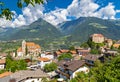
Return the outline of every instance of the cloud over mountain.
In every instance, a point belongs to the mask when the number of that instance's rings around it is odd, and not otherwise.
[[[115,19],[115,15],[120,12],[120,10],[115,10],[115,5],[114,5],[111,3],[110,3],[107,5],[103,7],[102,7],[98,4],[96,3],[92,0],[73,0],[73,1],[70,5],[69,4],[67,8],[56,8],[56,9],[49,12],[45,12],[46,8],[45,9],[44,5],[35,5],[35,7],[33,7],[30,5],[22,9],[22,14],[18,15],[17,15],[14,10],[14,14],[15,12],[14,20],[10,21],[3,19],[5,18],[0,18],[0,26],[3,27],[18,27],[23,25],[27,25],[35,21],[39,18],[42,18],[50,23],[54,25],[56,25],[65,21],[72,20],[72,18],[71,19],[67,17],[72,17],[77,18],[82,17],[96,17],[106,19]]]

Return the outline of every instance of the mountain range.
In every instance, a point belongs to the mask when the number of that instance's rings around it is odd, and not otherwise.
[[[52,41],[56,39],[59,40],[62,38],[65,38],[66,41],[71,42],[83,42],[87,40],[91,34],[96,33],[100,33],[104,35],[106,37],[117,40],[120,39],[120,20],[104,20],[99,18],[91,17],[81,17],[79,18],[71,21],[67,21],[58,25],[58,27],[56,27],[54,26],[42,19],[41,18],[34,22],[29,25],[16,28],[0,28],[0,40],[10,40],[27,39],[39,39],[45,41],[49,40]]]

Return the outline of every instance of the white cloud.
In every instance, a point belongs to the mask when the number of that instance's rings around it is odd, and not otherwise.
[[[67,20],[67,16],[68,14],[66,10],[67,9],[58,9],[54,11],[49,12],[51,13],[46,13],[43,18],[44,19],[49,22],[53,24],[53,25],[57,25],[57,24]]]
[[[7,20],[4,18],[0,18],[0,27],[6,28],[4,27],[9,27],[10,24],[11,26],[12,21]]]
[[[97,12],[99,17],[105,19],[115,19],[116,12],[114,8],[116,7],[111,3],[110,2],[107,6],[102,8]]]
[[[23,25],[27,25],[35,21],[39,18],[42,18],[50,23],[54,25],[56,25],[65,21],[67,21],[70,19],[66,18],[71,16],[76,18],[83,17],[88,17],[88,16],[92,17],[96,17],[106,19],[115,19],[115,17],[116,13],[120,13],[120,10],[115,10],[115,6],[111,3],[110,2],[107,6],[100,8],[100,4],[99,6],[98,4],[93,1],[95,0],[73,0],[73,1],[66,9],[60,8],[56,8],[56,9],[49,12],[44,13],[45,8],[44,7],[43,5],[35,5],[35,7],[33,7],[30,5],[22,9],[22,14],[18,15],[17,15],[15,11],[12,12],[15,13],[14,19],[13,21],[5,20],[4,18],[0,18],[0,26],[3,27],[18,27]]]
[[[81,16],[86,16],[84,17],[91,16],[92,16],[96,10],[97,8],[98,10],[99,5],[95,3],[91,0],[80,0],[82,1],[78,0],[74,0],[71,5],[69,5],[67,9],[69,13],[69,15],[74,16],[78,17],[77,18]]]
[[[117,13],[120,13],[120,10],[116,10]]]

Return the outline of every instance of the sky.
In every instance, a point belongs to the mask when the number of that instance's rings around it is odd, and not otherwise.
[[[0,27],[4,27],[2,28],[9,27],[19,27],[24,25],[28,25],[37,20],[40,18],[42,18],[53,25],[56,26],[60,23],[64,22],[65,21],[69,21],[74,20],[80,17],[96,17],[104,19],[112,19],[116,20],[120,19],[120,0],[48,0],[43,4],[40,5],[36,4],[35,7],[28,5],[28,6],[21,9],[18,8],[16,4],[17,2],[17,0],[11,0],[13,1],[7,0],[0,0],[5,2],[5,7],[11,8],[9,9],[14,13],[13,20],[7,20],[4,18],[0,18]]]

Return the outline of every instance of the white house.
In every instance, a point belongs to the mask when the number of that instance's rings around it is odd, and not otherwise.
[[[0,70],[5,68],[5,66],[6,60],[4,59],[0,59]]]
[[[43,70],[43,67],[47,64],[51,63],[52,61],[52,60],[46,57],[41,57],[37,59],[39,60],[38,61],[37,65],[41,67]]]
[[[41,57],[52,59],[54,59],[54,55],[52,54],[43,54],[42,52]]]
[[[62,78],[67,79],[71,79],[75,77],[77,72],[81,72],[88,73],[89,72],[89,68],[88,68],[84,66],[85,62],[86,61],[80,60],[75,60],[67,61],[63,60],[59,62],[58,63],[59,67],[58,71],[57,71],[61,79]]]

